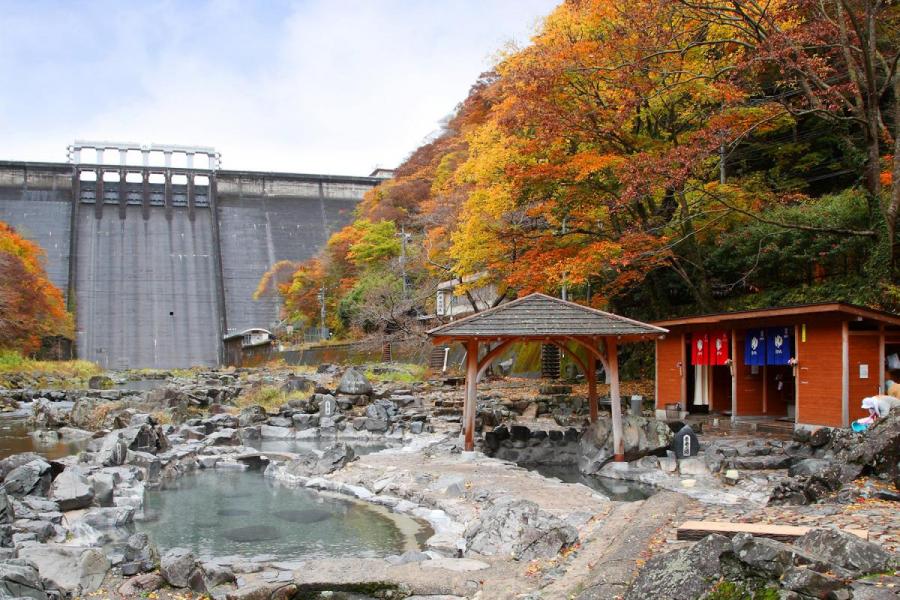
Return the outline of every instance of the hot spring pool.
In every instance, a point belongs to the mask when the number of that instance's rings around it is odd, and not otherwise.
[[[419,548],[432,532],[427,526],[409,517],[392,514],[384,508],[336,496],[322,494],[302,488],[291,488],[266,478],[258,471],[206,470],[184,476],[168,489],[148,491],[145,498],[144,518],[136,521],[136,529],[147,533],[162,551],[174,547],[189,547],[201,558],[236,555],[246,556],[269,555],[278,559],[319,558],[334,556],[380,557]]]

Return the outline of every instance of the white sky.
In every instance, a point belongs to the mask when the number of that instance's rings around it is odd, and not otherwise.
[[[65,146],[77,139],[214,146],[223,156],[222,168],[363,175],[377,166],[394,167],[429,135],[465,96],[479,74],[491,67],[496,53],[512,41],[524,45],[542,16],[550,12],[558,0],[321,0],[93,1],[0,0],[0,82],[0,160],[66,161]]]

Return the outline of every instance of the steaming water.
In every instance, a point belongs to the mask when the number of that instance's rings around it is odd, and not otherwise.
[[[581,483],[616,501],[641,501],[660,491],[653,486],[639,483],[603,477],[585,475],[580,472],[577,466],[526,466],[547,477],[556,478],[566,483]]]
[[[145,498],[144,519],[136,523],[137,529],[148,533],[161,550],[176,547],[189,547],[202,557],[237,555],[245,556],[270,555],[279,559],[318,558],[333,556],[384,556],[418,548],[431,533],[429,529],[411,518],[392,514],[384,509],[344,498],[321,494],[305,489],[290,488],[263,477],[259,471],[236,471],[208,470],[184,476],[172,488],[162,491],[148,491]]]

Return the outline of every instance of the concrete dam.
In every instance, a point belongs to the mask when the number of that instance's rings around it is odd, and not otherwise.
[[[0,218],[45,249],[48,276],[66,295],[68,305],[76,318],[76,355],[110,368],[167,368],[219,364],[222,359],[222,337],[252,327],[269,328],[278,318],[278,299],[253,300],[252,295],[262,274],[279,260],[302,261],[315,255],[333,233],[351,221],[355,207],[365,193],[384,178],[217,170],[218,155],[208,148],[152,147],[164,156],[161,166],[151,166],[150,146],[76,143],[72,163],[0,162]],[[103,151],[118,150],[121,164],[111,166],[103,162]],[[81,150],[96,148],[96,160],[82,161]],[[138,150],[142,165],[129,164],[128,153]],[[182,166],[173,166],[173,156],[181,153],[188,157]],[[195,166],[195,155],[207,155],[207,165]]]

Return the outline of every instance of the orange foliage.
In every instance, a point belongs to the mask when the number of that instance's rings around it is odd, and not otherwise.
[[[0,220],[0,348],[18,350],[27,355],[39,349],[42,338],[52,336],[64,336],[71,339],[74,334],[73,319],[67,311],[61,291],[48,280],[43,264],[44,252],[38,245],[22,237],[9,225]]]

